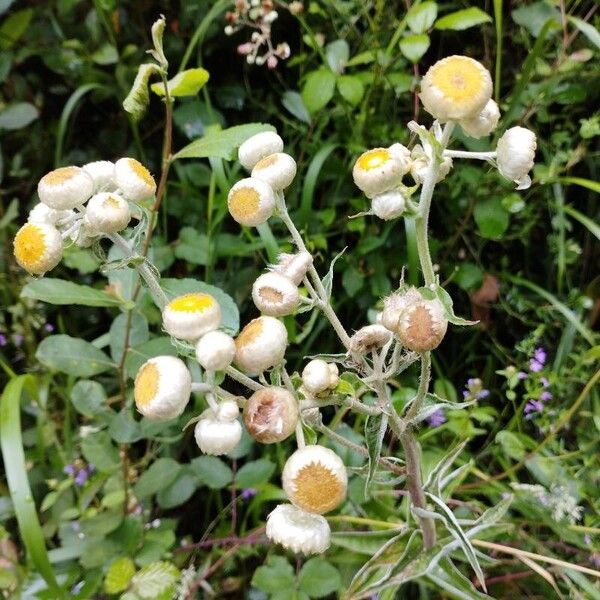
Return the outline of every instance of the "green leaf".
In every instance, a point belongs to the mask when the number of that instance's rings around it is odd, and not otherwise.
[[[546,0],[541,0],[537,2],[526,3],[511,11],[511,15],[514,22],[528,30],[534,37],[538,37],[544,26],[549,20],[554,24],[558,25],[560,21],[560,14],[558,8]]]
[[[188,501],[196,490],[198,486],[197,478],[187,470],[182,469],[175,480],[169,485],[160,490],[157,495],[157,501],[160,507],[164,509],[170,509],[181,505]]]
[[[326,45],[325,49],[325,53],[329,67],[335,73],[341,74],[344,70],[349,59],[350,51],[349,46],[347,41],[343,39],[338,39]]]
[[[236,475],[236,483],[239,488],[246,488],[255,487],[261,484],[268,482],[275,470],[275,464],[271,461],[267,459],[260,459],[248,462],[240,468]]]
[[[131,590],[140,598],[146,600],[167,600],[171,598],[175,588],[175,585],[180,576],[180,572],[175,565],[163,561],[153,563],[142,568],[139,572],[135,574],[131,580]]]
[[[109,429],[109,433],[112,439],[118,443],[133,443],[144,438],[140,423],[133,418],[130,408],[126,407],[116,414],[112,413]]]
[[[148,83],[151,76],[160,72],[159,67],[152,63],[147,63],[139,66],[138,71],[129,93],[122,103],[125,111],[129,113],[134,121],[139,121],[145,113],[150,101],[148,89]]]
[[[135,566],[132,560],[127,557],[122,557],[112,562],[104,578],[104,589],[107,594],[117,594],[127,589],[131,580],[135,573]]]
[[[89,378],[116,366],[105,353],[90,343],[80,339],[61,334],[47,337],[40,344],[36,352],[36,359],[50,369],[66,373],[72,376]]]
[[[112,45],[108,43],[105,43],[93,53],[91,57],[93,61],[97,64],[102,65],[109,65],[118,63],[119,55],[117,49]]]
[[[464,576],[451,561],[448,557],[444,557],[440,562],[437,568],[427,575],[427,578],[431,580],[436,586],[450,593],[452,598],[459,600],[490,600],[489,596],[478,591],[471,582],[471,581]]]
[[[115,318],[112,323],[109,331],[110,341],[110,350],[111,356],[115,363],[120,363],[123,354],[127,324],[128,324],[128,314],[122,313]],[[138,313],[132,313],[131,318],[128,340],[129,346],[135,346],[140,345],[148,341],[149,335],[149,330],[148,323],[145,317]]]
[[[570,21],[600,50],[600,33],[596,27],[580,18],[572,16],[568,16],[569,21]]]
[[[358,105],[362,99],[364,94],[364,85],[360,79],[351,75],[342,75],[337,78],[337,87],[341,95],[347,102],[353,106]]]
[[[195,158],[218,157],[228,160],[232,160],[236,149],[247,139],[258,133],[265,131],[275,131],[275,128],[270,125],[261,123],[250,123],[252,124],[241,125],[218,131],[211,129],[205,136],[190,143],[174,155],[173,159],[190,158]]]
[[[184,227],[180,230],[179,237],[179,241],[175,248],[175,256],[192,264],[203,265],[207,265],[209,261],[209,240],[207,235],[199,232],[194,227]]]
[[[518,461],[522,459],[525,455],[525,448],[518,435],[509,431],[501,431],[496,434],[495,441],[501,445],[504,452],[507,456]]]
[[[231,468],[220,459],[214,456],[201,456],[192,460],[189,465],[193,472],[203,484],[212,489],[221,489],[227,486],[233,480],[233,473]]]
[[[436,2],[428,1],[413,5],[408,11],[406,17],[406,22],[413,33],[418,34],[427,32],[432,26],[437,17],[438,7]]]
[[[81,414],[89,418],[93,418],[103,412],[109,411],[106,401],[106,394],[102,385],[97,382],[89,380],[80,380],[75,385],[71,391],[71,401],[76,410]]]
[[[0,444],[8,488],[12,500],[20,534],[28,554],[28,558],[45,581],[56,598],[65,600],[68,596],[57,583],[53,570],[50,564],[43,534],[38,518],[32,492],[29,484],[21,431],[20,404],[24,386],[34,381],[32,376],[23,375],[11,379],[3,391],[0,403]]]
[[[572,217],[578,221],[584,226],[600,241],[600,225],[595,221],[591,219],[582,213],[578,211],[569,205],[564,205],[564,211]]]
[[[336,77],[332,71],[328,69],[323,68],[310,72],[306,78],[301,93],[303,102],[310,114],[316,113],[327,105],[332,98],[335,90],[336,81]]]
[[[195,96],[202,89],[209,79],[209,72],[202,68],[193,68],[181,72],[167,82],[169,93],[171,97]],[[156,94],[161,97],[165,95],[165,90],[162,82],[156,82],[151,85],[151,90]]]
[[[411,34],[413,35],[408,35],[401,39],[399,43],[400,49],[403,55],[413,63],[417,63],[427,51],[430,45],[430,40],[428,34]]]
[[[267,593],[276,593],[282,590],[289,589],[293,589],[295,585],[294,569],[284,557],[272,555],[267,560],[267,564],[256,569],[251,582],[253,586]]]
[[[141,499],[147,498],[155,494],[172,483],[178,476],[183,467],[173,459],[169,458],[159,458],[151,464],[149,468],[144,471],[137,482],[134,487],[134,492],[135,496]]]
[[[17,11],[7,17],[0,26],[0,50],[4,51],[10,49],[18,41],[28,28],[34,13],[33,8],[28,8],[23,10]]]
[[[77,305],[97,307],[110,307],[119,306],[123,303],[119,298],[100,290],[68,281],[56,278],[43,278],[31,282],[25,285],[21,292],[21,297],[33,299],[56,305]]]
[[[491,17],[486,13],[477,7],[472,7],[451,13],[437,20],[435,24],[435,29],[445,30],[449,29],[454,30],[464,30],[474,26],[492,21]]]
[[[82,454],[88,462],[94,464],[95,468],[102,472],[111,472],[120,467],[120,461],[118,452],[107,431],[100,431],[86,435],[82,440],[81,445]]]
[[[385,413],[378,415],[371,415],[367,417],[365,424],[365,440],[368,451],[369,465],[368,474],[365,483],[365,497],[367,497],[367,492],[376,470],[381,452],[384,437],[387,430],[388,417]]]
[[[482,283],[484,274],[482,269],[473,263],[465,262],[460,264],[453,278],[453,280],[459,287],[468,292],[478,289]]]
[[[11,130],[21,129],[27,126],[38,117],[39,114],[37,108],[32,104],[24,102],[9,105],[0,112],[0,129]]]
[[[480,233],[483,237],[491,239],[500,239],[507,229],[509,224],[509,215],[503,206],[500,198],[488,198],[480,201],[475,205],[474,214],[474,218]]]
[[[311,118],[300,94],[295,91],[286,91],[282,96],[282,105],[294,116],[299,120],[307,124],[311,124]]]
[[[335,567],[325,560],[319,557],[315,557],[308,560],[301,569],[299,576],[299,586],[301,590],[305,592],[312,598],[321,598],[333,593],[339,589],[341,585],[341,577],[339,572]]]
[[[166,278],[161,280],[161,285],[166,294],[170,297],[173,297],[193,292],[203,292],[211,295],[216,299],[220,306],[222,314],[222,320],[220,328],[231,335],[235,335],[239,329],[239,311],[233,299],[219,288],[194,279],[174,279]]]

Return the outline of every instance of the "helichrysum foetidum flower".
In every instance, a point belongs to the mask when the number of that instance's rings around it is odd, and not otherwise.
[[[398,186],[401,182],[402,178],[408,171],[410,167],[410,153],[403,145],[395,144],[388,148],[376,148],[363,153],[357,160],[353,168],[353,178],[356,185],[370,198],[388,191]]]
[[[351,351],[357,354],[363,355],[376,350],[385,345],[391,338],[391,332],[383,326],[378,324],[374,324],[363,327],[354,333],[350,339],[350,343],[349,347]]]
[[[332,450],[319,445],[308,445],[295,451],[287,460],[282,475],[283,488],[290,501],[295,505],[308,512],[321,514],[331,511],[340,505],[345,498],[347,489],[347,475],[345,467],[341,459]]]
[[[261,316],[246,325],[235,340],[236,348],[235,363],[245,372],[252,375],[258,374],[280,363],[284,357],[288,340],[286,327],[278,319],[268,316]]]
[[[251,177],[259,179],[270,185],[274,191],[280,191],[286,189],[292,182],[296,174],[297,168],[295,160],[289,155],[285,153],[279,152],[270,155],[258,161],[252,170]]]
[[[313,261],[312,255],[308,251],[304,251],[292,254],[283,253],[279,255],[277,264],[272,265],[268,268],[271,272],[278,273],[287,277],[296,285],[300,284],[311,266]]]
[[[243,143],[241,145],[238,150],[238,158],[241,164],[250,172],[260,160],[270,155],[277,153],[282,152],[284,146],[282,138],[276,132],[267,131],[255,135],[251,137]]]
[[[105,234],[110,234],[118,232],[126,228],[131,218],[131,213],[127,201],[116,193],[110,192],[101,192],[92,196],[87,205],[84,219],[92,231]]]
[[[509,129],[504,133],[498,141],[497,148],[497,160],[498,168],[501,174],[508,179],[518,184],[518,189],[527,189],[531,184],[531,180],[528,173],[533,167],[534,163],[535,151],[537,146],[535,133],[525,128],[517,126]]]
[[[403,310],[400,317],[397,332],[398,336],[403,344],[410,350],[421,352],[433,350],[440,344],[446,333],[448,322],[442,303],[437,299],[428,300],[424,299],[413,303]]]
[[[94,193],[113,191],[115,190],[114,173],[115,164],[109,161],[101,160],[85,164],[82,168],[92,179],[94,183]]]
[[[412,287],[404,292],[395,292],[391,294],[384,299],[384,306],[381,314],[380,321],[382,325],[395,334],[398,330],[401,313],[411,304],[421,301],[422,297],[416,288]]]
[[[210,331],[202,336],[198,341],[196,345],[195,352],[197,361],[205,370],[212,371],[220,371],[225,369],[230,365],[234,358],[235,354],[235,342],[233,338],[224,332],[218,331]]]
[[[426,111],[442,122],[469,118],[480,112],[492,96],[492,81],[489,73],[481,63],[469,57],[455,55],[440,60],[430,67],[422,80],[420,97]]]
[[[281,442],[292,434],[296,427],[299,417],[296,399],[288,390],[278,387],[266,387],[254,393],[248,400],[244,409],[244,421],[249,434],[258,442],[267,444]]]
[[[231,189],[228,195],[228,208],[231,215],[235,221],[243,225],[250,226],[257,226],[267,221],[271,216],[275,208],[276,201],[274,191],[268,184],[261,180],[254,177],[250,177],[237,182]]]
[[[73,210],[58,210],[48,207],[45,203],[40,202],[33,207],[29,213],[28,218],[28,222],[33,223],[40,223],[57,226],[66,221],[72,218],[75,214]]]
[[[278,273],[268,272],[258,277],[254,283],[252,289],[252,297],[255,305],[263,314],[271,316],[285,316],[294,312],[298,305],[300,298],[299,292],[297,286],[288,278]]]
[[[134,202],[138,202],[152,197],[156,191],[156,182],[146,167],[134,158],[121,158],[115,163],[113,177],[116,186],[125,197]]]
[[[469,118],[459,121],[460,126],[467,135],[476,139],[486,136],[496,129],[500,116],[499,108],[497,104],[494,100],[490,99],[480,112]]]
[[[374,196],[371,202],[371,212],[376,216],[384,220],[389,220],[400,217],[403,213],[406,207],[406,201],[401,191],[396,189]]]
[[[311,394],[319,394],[333,389],[339,384],[339,372],[336,363],[329,363],[320,359],[313,359],[307,363],[302,372],[302,388]]]
[[[429,160],[423,148],[419,143],[413,149],[411,154],[412,160],[410,168],[411,175],[417,184],[421,184],[424,182],[429,166]],[[452,158],[446,156],[442,159],[436,180],[436,182],[440,182],[447,176],[451,169],[453,164]]]
[[[28,272],[35,275],[42,275],[57,266],[62,257],[63,249],[63,242],[61,234],[54,226],[44,223],[27,223],[18,230],[13,242],[14,255],[19,265]]]
[[[288,504],[283,504],[277,506],[268,516],[266,526],[266,535],[268,539],[296,553],[311,554],[322,554],[330,546],[330,528],[326,519],[320,515],[309,513],[295,506]]]
[[[151,420],[163,421],[175,418],[183,412],[189,400],[191,392],[191,376],[184,362],[177,357],[169,356],[157,356],[144,363],[136,375],[134,387],[134,398],[138,411]]]
[[[196,442],[201,451],[206,454],[215,455],[222,455],[232,451],[239,442],[242,435],[242,428],[237,418],[239,410],[234,400],[226,400],[220,404],[217,410],[208,409],[202,413],[201,417],[196,424],[194,432]]]
[[[72,209],[85,203],[90,197],[94,190],[94,182],[87,172],[80,168],[75,166],[69,166],[54,170],[48,173],[42,178],[38,184],[38,195],[41,202],[54,209],[59,210],[63,210]]]
[[[207,332],[217,329],[221,322],[221,309],[214,297],[205,293],[189,293],[175,298],[168,303],[163,310],[162,316],[164,330],[174,337],[185,340],[194,341]]]

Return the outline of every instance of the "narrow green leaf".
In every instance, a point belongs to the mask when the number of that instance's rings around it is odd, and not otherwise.
[[[367,417],[365,424],[365,441],[368,451],[369,466],[368,473],[365,483],[365,497],[368,497],[368,489],[375,473],[381,452],[384,437],[387,430],[388,417],[385,413],[378,415],[371,415]]]
[[[590,231],[596,238],[600,240],[600,225],[585,215],[568,205],[564,205],[564,211],[572,217],[578,221]]]
[[[169,93],[171,97],[195,96],[202,89],[209,79],[209,75],[208,71],[202,68],[193,68],[179,73],[167,82]],[[159,96],[165,96],[165,91],[164,86],[162,82],[156,82],[150,86],[152,91]]]
[[[450,593],[452,597],[458,600],[491,600],[489,596],[478,591],[473,585],[457,568],[448,557],[444,557],[440,562],[438,567],[431,573],[427,575],[427,578],[440,588]]]
[[[77,305],[97,307],[112,307],[122,305],[122,300],[103,291],[92,288],[86,285],[81,285],[61,279],[53,278],[43,278],[31,282],[25,285],[21,292],[21,297],[33,299],[56,305]]]
[[[568,19],[600,50],[600,33],[596,27],[580,18],[573,16],[568,16]]]
[[[600,182],[578,177],[561,177],[557,179],[561,183],[568,184],[572,184],[580,186],[600,194]]]
[[[436,29],[444,30],[448,29],[455,30],[463,30],[480,24],[487,23],[492,21],[491,17],[486,13],[477,7],[472,7],[451,13],[437,20],[435,24]]]

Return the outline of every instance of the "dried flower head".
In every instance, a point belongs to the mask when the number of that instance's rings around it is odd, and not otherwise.
[[[293,395],[284,388],[276,387],[268,387],[255,392],[248,400],[244,409],[244,422],[249,433],[256,441],[266,444],[281,442],[294,432],[299,418],[297,402]]]
[[[221,310],[219,304],[212,295],[204,293],[189,293],[173,299],[166,305],[162,314],[164,330],[174,337],[190,341],[195,341],[207,332],[217,329],[221,321]]]
[[[267,221],[273,213],[276,204],[274,191],[268,184],[261,180],[254,177],[250,177],[237,182],[231,189],[228,195],[228,208],[231,215],[235,221],[243,225],[250,226],[257,226]]]
[[[27,223],[18,230],[13,242],[13,250],[16,261],[22,268],[34,275],[42,275],[56,267],[62,258],[63,248],[62,236],[54,226],[43,223]]]
[[[401,313],[397,333],[404,346],[413,351],[422,352],[433,350],[440,344],[446,332],[448,323],[442,303],[437,299],[414,302]]]
[[[83,204],[89,199],[93,192],[94,188],[94,183],[91,177],[81,168],[74,166],[70,166],[57,169],[48,173],[42,178],[38,184],[38,195],[41,202],[54,209],[59,210],[63,210],[72,209]]]
[[[320,394],[333,389],[339,384],[339,372],[336,363],[329,363],[320,359],[313,359],[305,366],[302,372],[302,383],[304,390],[311,394]]]
[[[504,133],[498,141],[497,148],[497,160],[498,168],[501,174],[508,179],[518,184],[517,189],[526,189],[530,187],[531,183],[531,179],[528,174],[534,165],[535,151],[537,147],[536,136],[531,130],[517,126],[509,129]]]
[[[423,299],[421,295],[415,287],[411,287],[404,292],[395,292],[391,294],[384,299],[384,307],[382,312],[380,321],[383,326],[390,331],[396,333],[398,330],[401,313],[410,305]]]
[[[391,338],[391,332],[385,327],[379,324],[376,324],[363,327],[356,332],[350,339],[350,351],[357,354],[364,355],[374,351],[385,345]]]
[[[127,201],[116,193],[110,192],[101,192],[92,196],[87,205],[84,220],[91,230],[98,233],[109,234],[115,233],[126,228],[131,218],[131,213]]]
[[[139,202],[152,197],[156,191],[156,182],[146,167],[134,158],[121,158],[115,163],[113,175],[114,181],[116,186],[121,193],[130,200],[134,202]]]
[[[286,328],[278,319],[268,316],[261,316],[246,325],[235,340],[236,348],[235,363],[245,372],[249,374],[257,374],[280,363],[284,356],[288,341]]]
[[[201,336],[196,345],[195,352],[198,363],[207,371],[220,371],[226,369],[232,362],[235,355],[235,342],[232,337],[225,333],[220,331],[211,331]]]
[[[278,273],[268,272],[258,277],[254,283],[252,289],[252,296],[255,306],[259,309],[261,313],[271,316],[284,316],[293,313],[297,308],[300,298],[297,286],[288,278]]]
[[[285,276],[291,280],[295,285],[299,285],[303,280],[312,264],[313,260],[312,256],[309,252],[303,251],[296,254],[289,254],[283,253],[279,255],[277,264],[269,266],[270,272],[278,273]]]
[[[295,506],[288,504],[283,504],[277,506],[268,516],[266,526],[266,535],[268,539],[296,553],[308,554],[322,554],[330,546],[330,528],[326,519],[320,515],[309,513]]]

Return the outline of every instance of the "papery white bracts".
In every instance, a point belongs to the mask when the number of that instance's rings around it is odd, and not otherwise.
[[[296,553],[301,553],[306,555],[323,553],[330,546],[330,528],[326,519],[320,515],[309,513],[295,506],[288,504],[283,504],[277,506],[268,516],[266,526],[266,535],[268,539]]]

